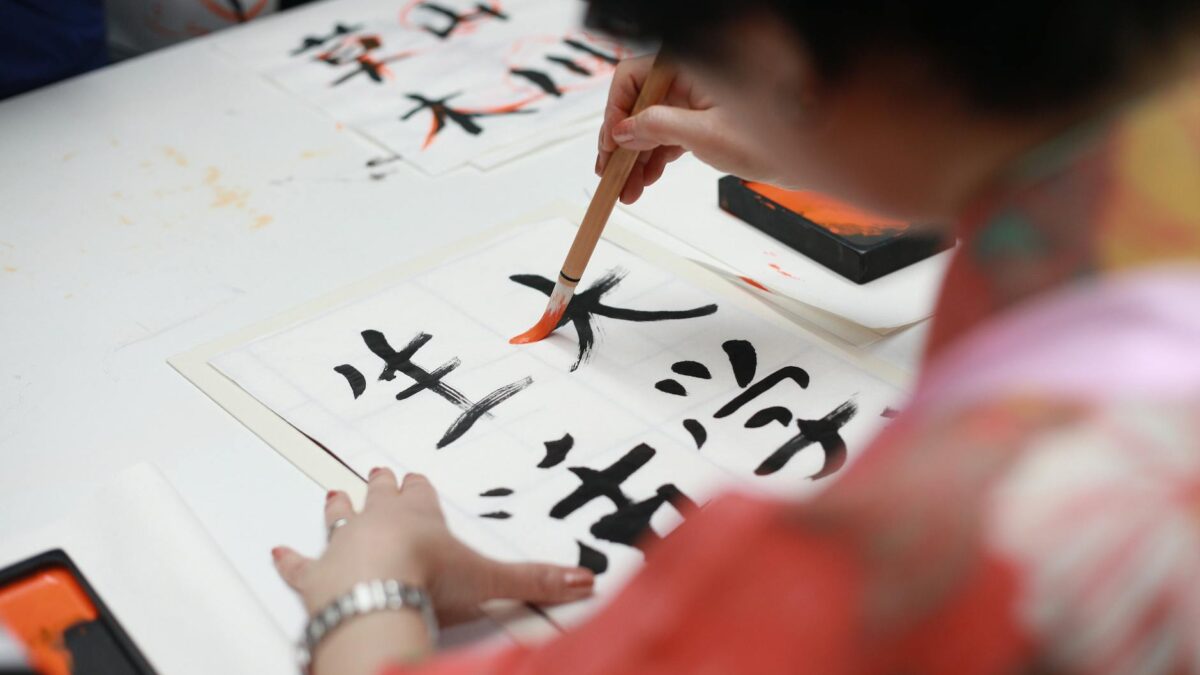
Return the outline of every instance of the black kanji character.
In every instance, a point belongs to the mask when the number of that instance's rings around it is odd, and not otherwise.
[[[688,310],[674,311],[651,311],[612,307],[603,303],[603,296],[617,287],[627,274],[618,268],[609,271],[584,291],[573,296],[556,328],[571,323],[576,330],[579,345],[578,358],[569,370],[574,371],[589,358],[595,342],[594,322],[597,316],[632,322],[650,322],[698,318],[713,314],[719,309],[715,303]],[[549,296],[553,293],[554,281],[538,275],[519,274],[509,277],[513,281]]]
[[[372,54],[382,47],[382,41],[377,35],[365,35],[346,40],[335,47],[316,56],[317,60],[332,66],[356,64],[356,68],[332,82],[330,86],[339,86],[357,75],[364,74],[374,83],[382,83],[386,76],[391,76],[386,65],[403,60],[411,56],[413,52],[403,52],[380,58]]]
[[[825,460],[820,471],[812,476],[813,480],[821,479],[839,470],[846,462],[846,446],[838,431],[858,412],[854,401],[848,401],[821,420],[795,419],[800,432],[784,443],[755,469],[756,476],[770,475],[783,468],[794,455],[813,443],[818,443],[825,452]],[[730,340],[721,345],[728,357],[738,386],[744,390],[714,413],[713,418],[725,418],[782,382],[790,380],[803,389],[808,387],[810,380],[808,373],[799,367],[785,366],[773,372],[752,385],[757,369],[757,356],[752,344],[743,340]],[[760,428],[776,422],[785,427],[790,426],[793,416],[790,410],[781,406],[769,406],[754,413],[745,423],[745,428]],[[679,375],[706,380],[712,375],[704,365],[694,361],[679,361],[672,365],[672,371]],[[695,442],[698,449],[702,448],[707,438],[707,431],[697,419],[689,418],[682,423]],[[669,378],[658,382],[654,386],[661,391],[678,396],[687,396],[686,388],[676,380]]]
[[[365,390],[366,384],[365,378],[360,371],[348,364],[344,364],[335,367],[334,370],[345,377],[351,389],[355,399],[359,398]]]
[[[455,388],[442,381],[462,363],[456,357],[429,372],[411,361],[417,351],[432,339],[431,334],[419,333],[401,351],[395,351],[380,331],[364,330],[361,335],[367,347],[386,363],[378,378],[381,381],[393,381],[399,372],[413,380],[413,384],[395,395],[397,400],[404,400],[422,391],[431,391],[463,411],[438,442],[437,448],[442,448],[454,442],[469,430],[479,418],[490,415],[490,411],[501,403],[532,384],[532,378],[528,377],[495,390],[477,402],[473,402]],[[346,371],[349,366],[340,366],[334,369],[348,378],[353,389],[354,381]]]
[[[510,18],[498,9],[478,2],[473,11],[461,13],[432,2],[422,2],[419,6],[446,17],[448,22],[444,28],[438,29],[428,25],[420,26],[425,30],[443,40],[447,39],[465,23],[490,18],[506,21]]]
[[[657,451],[643,443],[632,449],[610,466],[600,471],[586,467],[570,467],[570,471],[580,479],[581,485],[551,509],[550,516],[561,520],[596,499],[606,498],[616,507],[615,511],[602,517],[591,526],[590,532],[599,539],[641,548],[660,538],[650,526],[650,520],[661,506],[669,502],[683,515],[697,506],[675,486],[669,483],[659,487],[654,497],[635,503],[623,492],[622,483],[653,458]]]
[[[529,67],[511,68],[510,73],[528,80],[549,96],[560,97],[565,93],[550,74],[544,71]],[[594,73],[582,64],[571,58],[551,54],[545,56],[546,61],[561,67],[577,75],[584,77],[591,77]],[[611,65],[615,65],[618,60],[616,56],[607,54],[576,40],[568,38],[562,42],[572,48],[584,52],[589,55]]]
[[[538,468],[551,468],[559,464],[566,459],[568,452],[574,447],[574,440],[571,434],[567,433],[560,439],[544,442],[546,453],[542,461],[538,463]]]
[[[646,548],[661,538],[650,526],[652,517],[663,504],[670,503],[682,514],[690,513],[698,508],[692,501],[673,484],[668,483],[659,487],[654,497],[620,507],[614,512],[602,517],[590,527],[591,534],[599,539],[638,548],[644,552]]]
[[[616,66],[619,61],[619,56],[603,52],[596,48],[585,43],[572,38],[564,38],[563,43],[568,46],[574,49],[588,54],[610,65]]]
[[[289,53],[292,56],[297,56],[310,49],[324,45],[327,42],[342,36],[348,35],[362,28],[362,25],[349,26],[341,23],[336,23],[331,33],[321,36],[306,36],[298,47]]]
[[[591,570],[595,576],[602,574],[607,570],[608,564],[608,558],[604,553],[576,539],[579,550],[579,566]]]
[[[758,466],[754,473],[761,476],[772,474],[784,467],[792,457],[813,443],[818,443],[823,449],[825,456],[822,468],[810,478],[817,480],[833,474],[845,464],[847,452],[845,443],[839,433],[841,428],[857,414],[857,407],[853,401],[847,401],[820,420],[795,420],[799,430],[797,435],[787,441]]]
[[[563,92],[549,75],[542,71],[524,68],[514,68],[509,71],[512,74],[528,80],[544,92],[549,95],[556,97],[561,97]]]
[[[430,99],[418,94],[406,94],[406,97],[418,103],[416,107],[404,114],[400,119],[406,121],[423,110],[429,110],[433,116],[433,125],[422,146],[427,148],[439,133],[445,128],[447,121],[452,121],[468,134],[479,135],[484,130],[474,121],[479,118],[504,115],[533,113],[535,109],[521,108],[520,104],[486,109],[459,109],[449,106],[446,102],[462,93],[460,92],[438,99]]]

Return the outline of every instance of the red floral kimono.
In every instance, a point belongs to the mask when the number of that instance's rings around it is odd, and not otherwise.
[[[996,673],[1029,672],[1156,673],[1200,672],[1200,77],[1163,91],[1034,154],[970,211],[958,231],[963,246],[945,282],[922,375],[909,406],[831,488],[803,507],[734,496],[716,501],[652,550],[644,569],[604,611],[574,631],[539,647],[453,655],[387,673],[826,673]]]

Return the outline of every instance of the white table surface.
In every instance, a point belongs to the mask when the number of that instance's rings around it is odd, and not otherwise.
[[[364,162],[387,153],[212,48],[210,39],[199,39],[0,103],[0,538],[14,535],[62,515],[120,470],[139,461],[149,461],[164,473],[275,619],[290,633],[301,624],[300,607],[272,570],[269,548],[282,542],[313,553],[321,546],[321,490],[167,365],[167,358],[371,274],[559,199],[583,200],[583,188],[593,184],[594,138],[582,137],[486,173],[467,168],[433,180],[401,163],[384,180],[371,180]],[[893,361],[910,361],[919,346],[919,332],[911,331],[874,347]],[[676,198],[714,200],[716,186],[706,184]]]

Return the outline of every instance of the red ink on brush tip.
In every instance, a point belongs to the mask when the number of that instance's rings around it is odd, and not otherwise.
[[[508,343],[516,345],[533,343],[542,340],[554,331],[562,317],[566,307],[564,307],[556,312],[546,311],[535,325],[527,331],[510,339]]]
[[[595,331],[596,317],[635,322],[652,322],[698,318],[714,314],[719,308],[714,304],[686,310],[676,311],[669,310],[657,311],[638,310],[612,306],[602,302],[604,296],[620,284],[628,272],[614,267],[585,290],[574,294],[568,302],[555,315],[545,314],[537,325],[525,334],[513,339],[514,345],[542,339],[546,335],[538,333],[539,329],[546,330],[546,334],[561,324],[571,323],[576,330],[579,347],[578,358],[569,370],[574,371],[588,360],[595,343]],[[536,275],[519,274],[510,276],[511,281],[538,291],[549,297],[553,297],[555,281]]]

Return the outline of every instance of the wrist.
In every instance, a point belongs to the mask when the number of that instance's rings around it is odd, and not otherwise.
[[[419,663],[433,653],[433,644],[423,621],[413,612],[381,612],[359,617],[332,634],[317,647],[312,657],[311,675],[378,675],[385,666]]]
[[[400,565],[394,563],[384,564],[367,563],[355,566],[351,569],[327,570],[307,588],[303,598],[307,614],[311,617],[348,592],[357,585],[374,579],[393,580],[404,586],[423,590],[431,587],[422,568],[414,563],[408,562]]]
[[[302,670],[309,667],[319,652],[326,650],[329,644],[341,645],[350,643],[357,647],[353,650],[342,650],[348,656],[358,653],[370,654],[388,646],[402,646],[409,652],[417,652],[433,644],[437,637],[437,625],[430,597],[424,589],[395,579],[375,579],[357,583],[315,610],[305,629],[298,648],[298,655]],[[371,628],[389,625],[401,628],[402,635],[393,635],[376,646],[368,637],[379,631]],[[379,620],[380,615],[392,618]],[[335,661],[345,663],[343,657]]]

